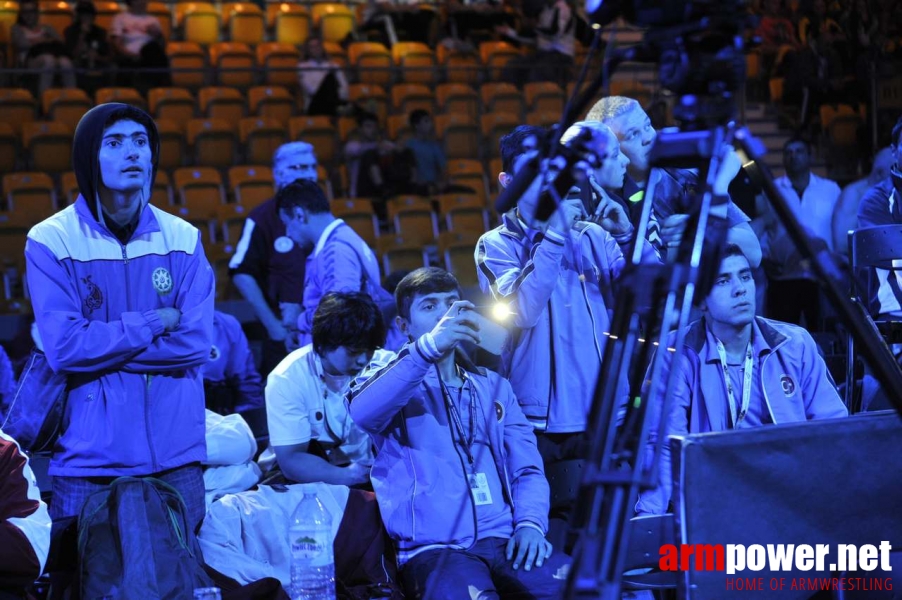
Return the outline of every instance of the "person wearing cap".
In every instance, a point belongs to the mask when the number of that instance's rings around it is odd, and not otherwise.
[[[266,329],[268,338],[264,341],[260,374],[264,377],[291,351],[299,347],[296,322],[303,303],[306,251],[288,237],[274,198],[263,203],[249,212],[241,236],[229,265],[232,280],[242,295],[251,305],[256,316]],[[297,141],[284,144],[277,149],[273,158],[273,175],[276,191],[297,180],[317,181],[317,161],[312,144]]]
[[[213,334],[214,276],[203,250],[199,231],[187,222],[149,204],[159,156],[159,137],[152,118],[138,108],[112,102],[94,107],[81,118],[73,138],[73,165],[80,192],[76,202],[31,228],[25,248],[28,289],[48,366],[68,379],[68,396],[62,421],[67,424],[55,447],[49,470],[53,478],[52,518],[78,515],[86,499],[120,476],[157,477],[174,487],[184,499],[191,524],[200,523],[204,513],[204,485],[200,463],[206,459],[204,400],[201,366],[208,361]]]

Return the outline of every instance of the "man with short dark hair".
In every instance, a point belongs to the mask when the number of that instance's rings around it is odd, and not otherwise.
[[[266,388],[266,403],[271,445],[282,472],[288,480],[299,482],[322,482],[338,485],[354,485],[368,483],[372,456],[370,437],[351,421],[345,397],[352,379],[374,358],[385,362],[389,353],[378,349],[384,344],[386,329],[380,310],[368,295],[357,292],[349,293],[329,292],[321,298],[313,319],[312,343],[289,354],[268,377]]]
[[[646,460],[650,460],[660,419],[666,420],[665,435],[672,436],[847,416],[847,412],[814,341],[808,332],[795,325],[755,316],[755,284],[750,264],[738,246],[728,243],[711,290],[701,306],[704,316],[688,326],[683,347],[663,354],[666,367],[649,392],[649,433]],[[637,512],[657,514],[667,512],[671,491],[671,465],[669,444],[662,444],[658,488],[642,494],[637,505]],[[661,413],[670,368],[680,369],[669,414]]]
[[[164,480],[178,490],[186,504],[191,525],[197,525],[204,515],[204,486],[200,464],[207,457],[204,436],[204,397],[201,366],[208,361],[212,340],[215,277],[204,253],[198,230],[181,219],[148,204],[157,168],[159,140],[152,117],[135,107],[114,103],[96,106],[82,117],[74,135],[73,162],[80,193],[75,203],[30,229],[26,245],[27,281],[37,325],[50,368],[68,377],[68,394],[63,421],[68,424],[56,444],[49,471],[53,478],[53,518],[77,515],[88,497],[121,476],[151,476]]]
[[[363,239],[342,220],[332,216],[328,199],[316,183],[308,181],[298,181],[278,191],[276,201],[280,218],[285,226],[287,236],[308,254],[306,265],[302,308],[297,323],[300,345],[311,343],[314,314],[322,296],[328,292],[363,292],[370,296],[382,310],[392,314],[393,302],[389,294],[381,286],[378,264],[372,251]],[[397,347],[397,336],[392,336],[389,347]]]
[[[553,551],[545,536],[548,524],[549,490],[530,423],[526,420],[507,381],[494,372],[476,368],[456,350],[462,342],[479,342],[478,324],[472,319],[474,304],[461,300],[460,284],[449,272],[434,267],[417,269],[405,277],[396,288],[398,323],[409,342],[391,361],[371,364],[352,386],[350,412],[355,423],[371,435],[378,451],[370,474],[386,529],[397,545],[401,580],[409,599],[455,600],[461,598],[560,598],[569,557]]]

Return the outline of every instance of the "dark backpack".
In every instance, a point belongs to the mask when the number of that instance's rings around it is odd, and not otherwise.
[[[108,596],[121,600],[155,600],[192,598],[194,588],[213,586],[211,578],[204,572],[202,554],[193,530],[188,524],[185,505],[179,493],[165,482],[152,478],[119,477],[107,489],[90,496],[80,514],[78,526],[78,553],[80,566],[81,598],[91,600]]]

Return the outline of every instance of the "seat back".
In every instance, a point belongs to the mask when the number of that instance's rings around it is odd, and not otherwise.
[[[265,31],[265,16],[261,8],[255,4],[247,2],[223,4],[223,19],[231,41],[252,44],[256,44],[264,41]]]
[[[286,133],[284,128],[277,120],[254,117],[242,119],[239,124],[239,132],[240,140],[244,150],[245,162],[249,164],[268,164],[278,147],[286,142]]]
[[[170,65],[171,78],[173,86],[197,89],[205,84],[206,55],[200,45],[192,40],[182,42],[170,42],[165,46]]]
[[[220,42],[210,46],[210,63],[216,73],[216,80],[218,85],[244,88],[252,85],[254,78],[255,57],[246,43],[236,42]]]
[[[297,65],[300,58],[300,54],[296,47],[288,43],[270,42],[257,45],[257,66],[265,71],[265,85],[293,87],[297,85]]]
[[[269,25],[274,31],[274,41],[296,45],[304,44],[309,36],[311,29],[311,17],[307,8],[296,4],[284,2],[280,3],[267,3],[267,20]]]
[[[295,110],[295,103],[287,89],[281,86],[259,86],[248,89],[248,102],[249,114],[278,121],[283,127],[287,125]]]

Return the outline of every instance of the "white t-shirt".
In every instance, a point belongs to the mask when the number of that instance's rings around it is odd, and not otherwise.
[[[319,357],[313,350],[313,345],[309,344],[289,354],[268,376],[265,397],[271,447],[287,446],[305,443],[315,440],[324,448],[331,464],[342,465],[352,462],[372,462],[371,440],[368,435],[351,420],[345,396],[351,377],[342,392],[335,392],[327,388],[323,379],[323,368]],[[384,351],[378,350],[375,359]]]
[[[161,31],[161,26],[157,17],[149,14],[137,15],[127,12],[120,12],[113,18],[110,28],[110,36],[120,38],[122,46],[128,54],[135,56],[139,55],[143,46],[154,39],[156,32]]]

